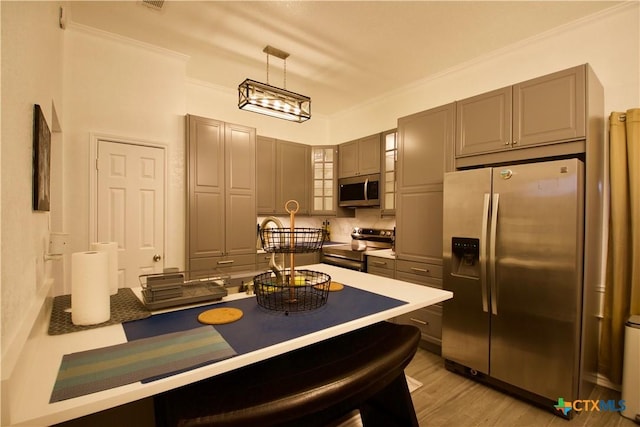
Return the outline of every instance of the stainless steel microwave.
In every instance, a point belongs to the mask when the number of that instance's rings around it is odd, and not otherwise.
[[[344,207],[355,207],[380,206],[380,174],[372,174],[370,175],[363,175],[339,179],[339,206]]]

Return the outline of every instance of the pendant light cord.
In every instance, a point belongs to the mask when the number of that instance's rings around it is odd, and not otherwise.
[[[268,52],[267,54],[267,58],[266,62],[267,66],[266,70],[267,78],[267,84],[269,84],[269,58],[270,56]]]
[[[269,61],[270,55],[271,54],[267,53],[266,66],[266,82],[269,86]],[[284,64],[284,68],[283,85],[283,89],[286,89],[286,58],[283,59]]]

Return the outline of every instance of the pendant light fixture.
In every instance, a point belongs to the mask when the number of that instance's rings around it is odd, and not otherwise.
[[[261,83],[251,79],[247,79],[240,84],[238,88],[239,96],[238,108],[242,109],[300,123],[310,119],[311,115],[310,109],[311,105],[311,98],[286,90],[286,59],[289,55],[288,53],[270,46],[266,46],[263,50],[267,55],[267,83]],[[284,61],[284,81],[283,88],[274,87],[269,84],[269,56],[278,57]]]

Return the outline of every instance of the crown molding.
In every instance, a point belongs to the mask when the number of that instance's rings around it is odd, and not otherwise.
[[[148,43],[102,30],[96,28],[70,21],[66,27],[67,29],[92,35],[100,38],[117,42],[126,45],[144,49],[164,56],[186,62],[190,60],[190,56],[182,53],[164,48]]]

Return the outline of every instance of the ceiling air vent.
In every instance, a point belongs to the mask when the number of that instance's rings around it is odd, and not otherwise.
[[[150,8],[156,10],[161,10],[165,1],[166,0],[142,0],[141,3]]]

